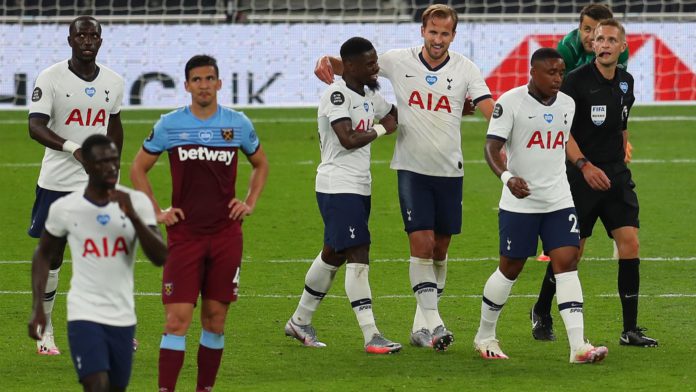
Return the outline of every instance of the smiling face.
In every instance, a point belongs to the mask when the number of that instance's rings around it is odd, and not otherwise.
[[[454,29],[455,21],[450,17],[443,18],[434,16],[427,20],[426,25],[421,27],[421,33],[424,40],[424,56],[428,61],[437,62],[444,60],[448,53],[448,48],[453,41],[456,34]]]
[[[372,49],[360,55],[356,55],[345,63],[346,67],[346,71],[348,71],[355,82],[366,86],[373,91],[379,90],[378,75],[380,69],[377,62],[378,58],[376,51]]]
[[[609,25],[600,25],[595,29],[594,36],[593,47],[596,59],[599,64],[605,66],[611,66],[617,64],[620,54],[626,49],[627,45],[625,41],[625,37],[620,28]]]
[[[206,107],[216,102],[217,102],[217,93],[221,87],[221,81],[218,77],[215,67],[210,65],[191,68],[188,73],[188,78],[185,83],[185,90],[191,94],[193,103],[201,107]]]
[[[69,45],[72,49],[72,57],[78,60],[87,62],[94,61],[102,43],[101,32],[101,28],[98,22],[91,18],[79,18],[71,24],[68,40]]]

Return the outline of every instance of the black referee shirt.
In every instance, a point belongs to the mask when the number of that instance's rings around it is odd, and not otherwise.
[[[583,155],[591,162],[595,164],[610,163],[623,163],[625,155],[623,143],[623,130],[627,130],[627,123],[630,110],[635,100],[633,92],[634,82],[633,77],[625,70],[617,67],[614,79],[609,81],[602,76],[594,62],[582,66],[569,73],[564,80],[561,91],[572,97],[577,105],[571,129],[571,133],[578,144]]]

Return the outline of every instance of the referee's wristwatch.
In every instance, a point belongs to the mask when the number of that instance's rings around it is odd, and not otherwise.
[[[582,171],[582,168],[589,162],[586,158],[582,157],[584,158],[578,158],[580,159],[576,160],[575,165],[578,169],[578,170]]]

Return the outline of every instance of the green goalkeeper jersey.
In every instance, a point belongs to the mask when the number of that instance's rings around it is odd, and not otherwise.
[[[557,49],[563,57],[566,67],[565,74],[567,74],[573,70],[585,64],[592,62],[596,56],[591,52],[589,53],[585,52],[584,48],[579,36],[578,29],[576,28],[565,36],[558,44]],[[628,48],[623,52],[621,53],[618,59],[618,66],[626,70],[629,56],[629,50]]]

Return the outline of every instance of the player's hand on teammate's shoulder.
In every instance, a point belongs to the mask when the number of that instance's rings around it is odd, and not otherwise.
[[[581,171],[583,175],[585,180],[592,189],[598,191],[605,191],[609,190],[611,186],[611,182],[604,172],[604,171],[599,168],[595,166],[590,162],[588,162],[582,167]]]
[[[37,313],[37,309],[34,309],[30,320],[28,324],[28,333],[31,338],[35,340],[39,340],[42,339],[43,332],[46,325],[46,317],[42,307]]]
[[[520,177],[512,177],[507,181],[507,186],[515,197],[519,199],[523,199],[531,194],[528,185],[524,179]]]
[[[316,64],[314,72],[318,79],[322,81],[327,84],[330,84],[334,82],[334,75],[333,68],[330,61],[329,56],[323,56],[319,58]]]
[[[167,226],[172,226],[180,221],[186,219],[182,209],[178,208],[169,207],[169,208],[162,210],[156,214],[156,218],[158,223],[163,223]]]
[[[253,207],[250,206],[245,202],[236,198],[233,198],[228,205],[230,209],[229,218],[233,220],[242,220],[246,216],[251,215],[253,211]]]

